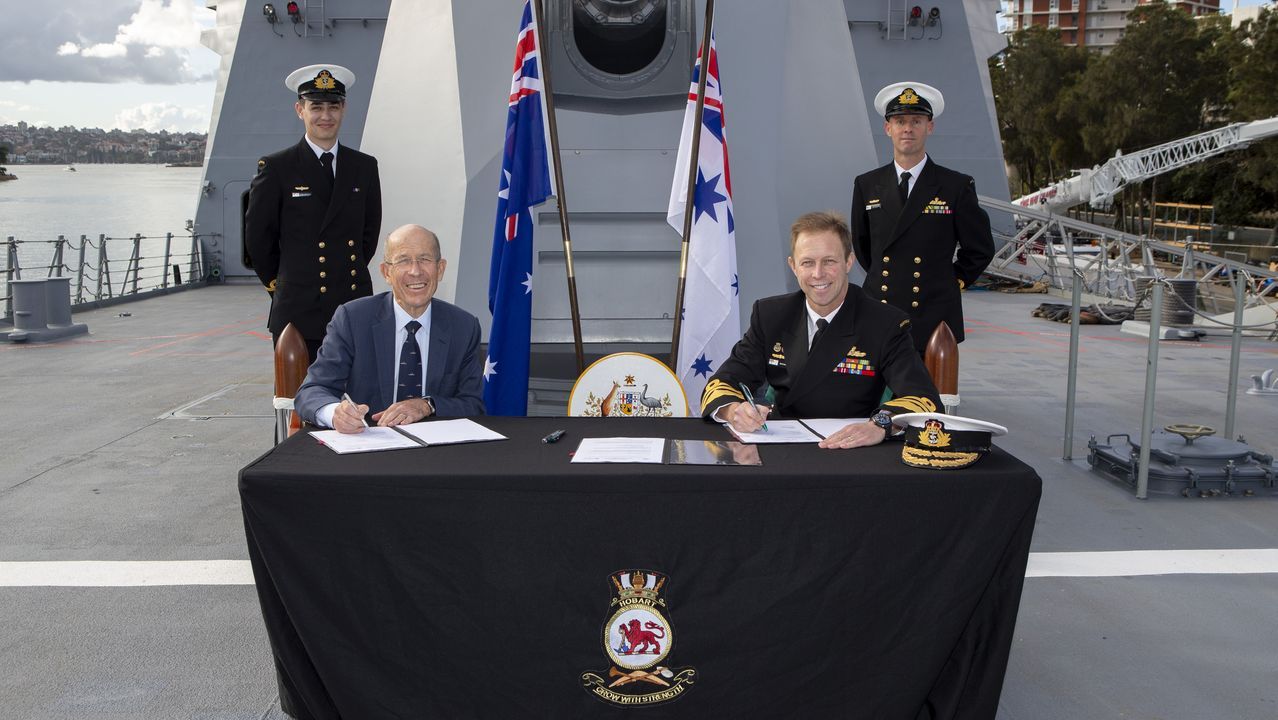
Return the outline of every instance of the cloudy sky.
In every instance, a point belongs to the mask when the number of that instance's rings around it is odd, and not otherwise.
[[[208,130],[218,56],[199,42],[200,31],[214,25],[214,12],[195,0],[57,0],[53,2],[5,1],[5,24],[0,62],[0,125],[23,121],[41,125],[183,131]]]
[[[0,125],[21,121],[41,125],[183,131],[208,131],[218,57],[199,43],[199,32],[214,25],[214,12],[205,7],[206,0],[5,0],[3,41],[0,45]],[[1259,5],[1265,0],[1241,0],[1241,6]],[[1221,6],[1231,10],[1234,0],[1222,0]]]

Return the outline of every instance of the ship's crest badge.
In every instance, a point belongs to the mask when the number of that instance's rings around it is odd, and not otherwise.
[[[650,706],[676,699],[688,691],[697,678],[696,670],[690,667],[675,669],[666,664],[674,648],[675,637],[666,600],[661,594],[668,580],[663,574],[648,570],[627,570],[614,573],[609,578],[612,595],[608,617],[602,629],[603,651],[611,662],[607,671],[582,673],[581,679],[584,689],[602,701],[622,707]]]

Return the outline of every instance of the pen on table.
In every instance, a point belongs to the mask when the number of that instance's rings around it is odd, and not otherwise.
[[[356,407],[358,405],[350,398],[349,394],[344,392],[342,395],[342,400],[350,403],[352,407]],[[369,427],[366,419],[361,415],[361,421],[366,428]]]
[[[744,394],[746,400],[760,419],[762,431],[767,431],[766,421],[760,412],[759,412],[753,396],[748,387],[743,383],[739,383],[739,385]]]
[[[562,438],[566,431],[562,429],[558,429],[542,438],[541,443],[550,444],[558,442]]]

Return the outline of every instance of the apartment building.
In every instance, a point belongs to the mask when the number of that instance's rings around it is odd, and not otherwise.
[[[1009,33],[1035,25],[1060,30],[1062,44],[1081,46],[1101,52],[1108,52],[1125,34],[1129,13],[1138,5],[1160,3],[1165,0],[1007,0],[1004,4],[1005,31]],[[1165,2],[1196,16],[1219,13],[1219,0],[1196,1]]]

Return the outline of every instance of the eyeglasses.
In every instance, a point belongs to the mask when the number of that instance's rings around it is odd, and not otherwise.
[[[420,256],[415,258],[402,257],[392,261],[387,261],[386,264],[398,271],[404,271],[413,266],[419,266],[426,267],[439,261],[438,259],[427,256]]]

